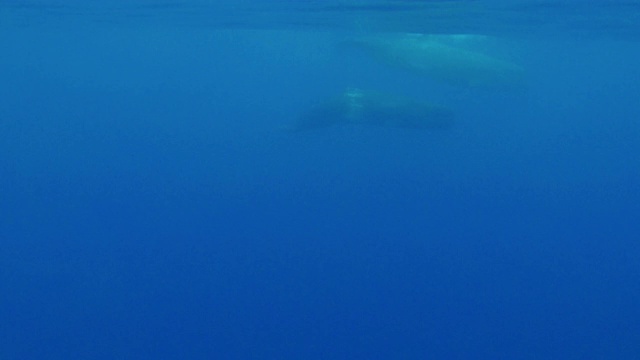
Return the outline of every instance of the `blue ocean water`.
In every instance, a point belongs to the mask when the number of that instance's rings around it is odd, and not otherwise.
[[[640,2],[522,1],[392,1],[270,2],[30,1],[3,1],[0,14],[0,359],[640,359],[640,68]],[[510,87],[449,83],[341,46],[346,38],[387,34],[437,34],[455,42],[471,34],[490,55],[517,65],[524,73],[523,83]],[[378,91],[445,106],[456,114],[452,128],[424,129],[349,123],[297,132],[285,130],[310,111],[353,88]],[[484,57],[468,57],[459,64],[471,73]]]

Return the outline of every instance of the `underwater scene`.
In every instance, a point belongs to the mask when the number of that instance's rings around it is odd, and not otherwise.
[[[640,1],[514,0],[465,1],[373,0],[292,1],[5,0],[0,2],[0,359],[640,359]]]

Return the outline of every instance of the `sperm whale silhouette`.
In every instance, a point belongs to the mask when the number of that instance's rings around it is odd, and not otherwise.
[[[399,96],[351,88],[336,97],[329,99],[313,107],[308,111],[300,116],[295,122],[285,129],[291,131],[300,131],[328,127],[336,125],[355,124],[374,125],[404,128],[428,129],[447,128],[453,125],[454,113],[448,108]]]

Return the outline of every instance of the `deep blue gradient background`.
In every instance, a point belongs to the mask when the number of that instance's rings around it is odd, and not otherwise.
[[[334,47],[343,34],[329,31],[285,31],[100,25],[71,27],[27,26],[1,29],[0,38],[0,359],[417,359],[474,358],[499,359],[632,359],[640,357],[640,224],[639,46],[634,40],[609,37],[540,36],[522,39],[506,36],[501,47],[528,70],[526,89],[455,88],[430,81]],[[452,106],[457,114],[456,126],[447,132],[341,126],[294,135],[279,130],[311,105],[350,86],[391,91]]]

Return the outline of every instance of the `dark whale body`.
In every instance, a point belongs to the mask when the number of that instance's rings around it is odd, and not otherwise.
[[[343,124],[357,124],[387,126],[402,128],[427,129],[440,129],[452,126],[454,118],[453,112],[448,108],[414,100],[399,96],[365,91],[358,89],[348,89],[340,95],[315,106],[301,116],[287,129],[291,131],[301,131],[328,127]]]

